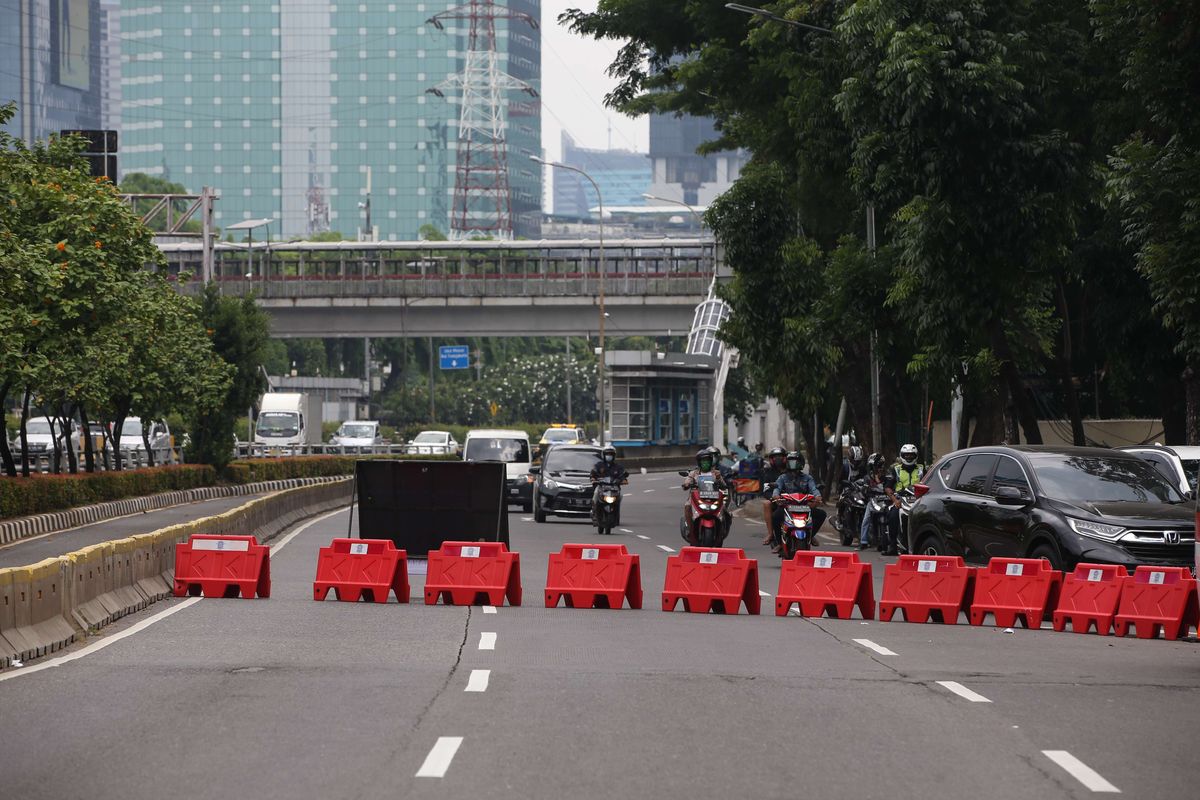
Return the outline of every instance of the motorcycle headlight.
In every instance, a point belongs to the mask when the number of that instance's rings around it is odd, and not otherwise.
[[[604,501],[609,504],[612,504],[616,502],[615,496],[608,495],[604,497]]]
[[[705,511],[710,511],[715,510],[716,506],[714,504],[706,503],[700,503],[699,506],[700,510]]]
[[[559,487],[558,483],[553,480],[549,478],[543,478],[543,488],[550,490],[557,490]]]
[[[1067,517],[1068,523],[1073,530],[1081,535],[1107,541],[1115,541],[1127,530],[1123,527]]]

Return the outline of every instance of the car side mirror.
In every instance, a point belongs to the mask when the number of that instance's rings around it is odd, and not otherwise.
[[[1028,499],[1023,491],[1016,487],[1006,486],[1002,486],[995,489],[995,498],[998,503],[1002,505],[1021,506],[1028,504]]]
[[[689,473],[685,470],[681,470],[677,472],[679,473],[678,474],[683,477],[687,477]]]

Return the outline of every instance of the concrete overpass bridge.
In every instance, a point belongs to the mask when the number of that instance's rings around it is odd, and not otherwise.
[[[257,303],[271,314],[275,337],[542,336],[590,335],[598,332],[600,280],[603,274],[608,336],[686,334],[691,327],[696,306],[705,299],[714,275],[724,276],[721,253],[712,241],[696,239],[606,241],[602,250],[597,240],[441,242],[216,243],[208,253],[200,243],[161,244],[173,274],[185,270],[216,281],[224,294],[244,296],[253,292]],[[197,281],[182,287],[188,294],[201,290]]]

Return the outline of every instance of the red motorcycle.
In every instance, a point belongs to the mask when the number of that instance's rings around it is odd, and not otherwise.
[[[782,505],[784,512],[778,535],[779,555],[783,560],[791,560],[797,551],[810,549],[814,533],[814,525],[812,507],[817,498],[809,494],[794,493],[781,495],[773,501],[778,505]]]
[[[705,547],[720,547],[729,532],[728,516],[725,511],[729,496],[717,486],[714,477],[706,472],[696,477],[696,485],[689,490],[689,502],[691,510],[691,523],[689,527],[686,513],[680,520],[680,535],[691,545]],[[680,472],[682,476],[687,476],[688,472]]]

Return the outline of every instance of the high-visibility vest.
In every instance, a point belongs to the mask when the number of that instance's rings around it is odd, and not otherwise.
[[[922,468],[918,465],[914,465],[910,471],[902,465],[895,465],[894,469],[896,480],[896,485],[895,490],[900,491],[911,488],[922,479]]]

